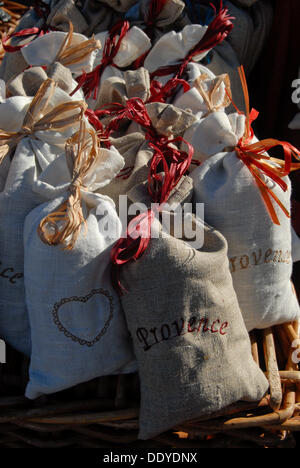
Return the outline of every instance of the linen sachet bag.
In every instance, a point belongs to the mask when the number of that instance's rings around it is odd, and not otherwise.
[[[84,128],[69,141],[66,147],[67,165],[70,169],[69,182],[55,189],[57,196],[53,199],[38,206],[27,216],[24,230],[26,303],[28,308],[32,337],[32,353],[26,397],[33,399],[43,394],[53,393],[100,376],[136,371],[136,363],[132,350],[131,343],[117,294],[112,288],[110,280],[110,249],[121,233],[121,225],[112,199],[92,192],[106,183],[123,167],[123,159],[115,149],[100,149],[94,132],[91,143]],[[48,274],[44,274],[46,264]]]
[[[191,173],[194,183],[194,203],[204,203],[206,221],[217,228],[227,238],[229,263],[235,289],[247,329],[264,328],[299,318],[299,305],[292,289],[291,278],[292,268],[291,245],[291,225],[289,217],[291,186],[288,174],[292,166],[290,162],[292,154],[299,156],[299,152],[287,143],[271,139],[258,142],[251,130],[251,119],[257,118],[257,113],[250,112],[247,103],[245,135],[232,150],[216,154],[208,159]],[[284,147],[285,161],[268,157],[267,150],[278,145]],[[241,74],[245,89],[245,77]],[[246,93],[246,103],[250,101]]]
[[[156,146],[162,144],[161,148],[167,153],[169,150],[168,145],[173,143],[176,148],[176,142],[180,144],[182,140],[181,136],[188,127],[195,121],[195,117],[189,113],[168,104],[155,102],[144,105],[141,100],[133,98],[127,101],[131,112],[127,114],[125,112],[125,117],[130,116],[132,120],[140,125],[141,129],[141,133],[135,132],[127,135],[118,139],[111,138],[112,144],[116,146],[124,157],[125,165],[120,174],[105,187],[101,189],[101,193],[108,195],[118,204],[120,195],[126,195],[129,190],[136,185],[147,180],[151,163],[155,150],[152,145]],[[120,149],[119,144],[123,146]],[[126,147],[130,144],[129,148]]]
[[[121,21],[114,26],[110,31],[106,31],[95,35],[95,39],[101,41],[102,48],[95,57],[92,71],[88,73],[83,74],[77,78],[79,89],[81,86],[87,99],[91,110],[97,108],[97,98],[98,90],[102,83],[108,78],[112,76],[123,76],[121,68],[129,67],[139,56],[149,50],[151,46],[151,42],[147,35],[142,30],[135,26],[130,28],[128,21]]]
[[[190,213],[177,212],[171,199],[174,195],[179,205],[180,195],[175,189],[168,202],[175,211],[170,213],[170,230],[162,232],[162,226],[156,217],[152,224],[151,237],[148,248],[137,261],[125,264],[121,271],[121,281],[126,291],[121,297],[122,304],[133,341],[138,364],[141,388],[141,400],[139,422],[139,439],[149,439],[186,421],[204,416],[209,417],[214,413],[240,400],[257,401],[263,397],[269,386],[264,375],[252,358],[250,340],[244,324],[232,283],[227,255],[227,244],[225,238],[215,229],[205,224]],[[184,235],[187,220],[191,223],[193,233],[200,229],[204,235],[203,245],[195,246],[193,237]],[[182,236],[176,236],[174,226],[175,216],[183,221]],[[181,195],[185,200],[186,194],[182,191]]]
[[[181,0],[162,0],[158,1],[154,0],[141,0],[133,9],[139,9],[139,18],[137,23],[146,33],[150,37],[152,41],[156,41],[161,37],[163,33],[172,30],[182,29],[185,25],[190,23],[186,14],[185,13],[185,3]],[[142,25],[140,19],[141,17],[143,20]]]
[[[36,39],[21,49],[22,54],[28,65],[33,66],[40,66],[49,67],[55,63],[59,63],[69,69],[74,77],[90,72],[93,68],[94,61],[98,50],[101,49],[101,43],[93,37],[89,39],[82,34],[73,33],[73,26],[70,22],[68,33],[60,31],[53,31]]]
[[[179,32],[171,31],[160,38],[155,44],[147,56],[144,62],[144,66],[149,70],[151,77],[157,79],[164,84],[173,77],[178,79],[183,77],[189,63],[198,64],[208,53],[211,49],[224,40],[231,30],[233,25],[230,18],[227,14],[227,8],[221,8],[209,26],[203,26],[195,24],[187,25]]]
[[[230,90],[229,75],[222,75],[212,80],[206,80],[201,76],[195,80],[195,84],[192,90],[196,89],[193,94],[197,93],[202,97],[195,102],[194,111],[198,106],[197,120],[193,125],[188,128],[184,134],[184,139],[190,143],[194,149],[194,159],[201,162],[218,153],[223,151],[227,148],[234,148],[244,133],[245,129],[245,116],[237,112],[229,114],[225,112],[226,108],[230,103],[230,98],[227,94]],[[182,99],[185,99],[183,94]]]
[[[50,8],[44,4],[44,6],[36,9],[35,7],[28,10],[21,18],[16,28],[15,32],[7,37],[2,37],[2,42],[5,53],[0,66],[0,78],[6,82],[14,76],[22,72],[27,66],[20,50],[25,43],[36,38],[41,31],[45,23],[45,19],[43,16],[43,11],[46,15],[45,9]],[[28,31],[32,31],[32,27],[38,32],[35,34],[28,35]],[[22,36],[17,36],[22,33],[26,34]]]
[[[75,0],[51,0],[50,6],[50,10],[47,16],[47,23],[49,26],[58,30],[67,32],[69,28],[69,22],[71,21],[74,26],[75,33],[85,34],[85,32],[88,28],[88,24],[85,19],[80,10],[77,6]]]
[[[0,259],[1,263],[0,286],[0,337],[18,350],[28,355],[30,351],[30,338],[27,314],[25,303],[24,276],[23,227],[26,216],[32,208],[42,202],[41,197],[32,191],[34,181],[42,177],[49,163],[61,153],[65,141],[76,128],[85,106],[83,102],[72,101],[62,90],[56,89],[53,81],[47,80],[34,98],[22,97],[13,97],[0,104],[0,123],[2,127],[0,133],[2,166],[7,164],[10,154],[15,151],[8,172],[4,187],[0,194],[0,213],[2,221],[0,229]]]
[[[205,72],[200,75],[197,78],[194,82],[190,90],[179,95],[174,99],[173,104],[174,105],[185,110],[190,109],[199,120],[207,116],[209,113],[222,110],[229,105],[230,101],[226,93],[226,89],[230,89],[230,83],[228,75],[222,75],[215,77],[210,71],[207,75]]]
[[[150,79],[148,71],[145,68],[141,67],[136,70],[131,70],[125,71],[123,77],[116,76],[106,79],[102,84],[99,90],[97,103],[97,107],[102,107],[117,103],[126,106],[126,99],[139,98],[145,103],[150,97]]]

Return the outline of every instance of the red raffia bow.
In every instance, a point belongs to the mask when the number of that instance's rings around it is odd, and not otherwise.
[[[243,67],[242,66],[238,69],[242,85],[245,102],[246,112],[246,126],[244,135],[239,141],[235,149],[237,157],[243,161],[255,179],[269,214],[272,220],[275,224],[280,225],[280,223],[272,202],[272,198],[285,214],[287,217],[291,217],[288,211],[266,183],[263,174],[267,176],[280,186],[284,192],[287,190],[287,183],[281,179],[292,171],[300,168],[300,163],[292,163],[292,157],[300,158],[300,152],[293,146],[286,142],[273,139],[267,139],[251,144],[254,133],[251,124],[258,116],[258,112],[253,108],[250,113],[249,101],[249,97],[246,79]],[[281,146],[284,152],[284,160],[279,159],[268,156],[266,152],[277,146]],[[241,112],[236,108],[240,114]]]
[[[176,78],[172,78],[163,86],[159,81],[155,80],[151,80],[150,93],[150,97],[146,103],[155,102],[160,102],[165,103],[167,99],[173,95],[176,91],[178,86],[181,85],[183,86],[184,93],[190,90],[190,85],[185,80]]]
[[[122,40],[128,31],[130,26],[128,21],[119,21],[116,25],[112,27],[106,40],[103,49],[103,53],[101,62],[95,69],[88,73],[84,73],[75,79],[79,85],[72,91],[71,96],[81,88],[83,89],[84,94],[86,98],[90,98],[93,93],[93,99],[97,98],[98,89],[101,77],[106,67],[110,65],[111,66],[117,67],[113,62],[114,59],[120,48]]]
[[[219,12],[215,14],[215,17],[209,25],[203,37],[189,52],[186,57],[177,64],[173,65],[163,66],[150,74],[151,79],[171,74],[173,74],[177,79],[182,77],[187,66],[193,59],[196,56],[215,47],[224,40],[233,28],[233,23],[230,21],[235,18],[228,15],[228,8],[223,6],[222,0],[221,0]],[[215,11],[216,13],[216,10],[213,4],[211,4]]]
[[[163,135],[159,135],[153,126],[143,102],[139,98],[134,98],[127,101],[126,108],[121,114],[120,110],[116,118],[120,122],[120,114],[124,118],[130,118],[142,126],[146,131],[145,137],[154,152],[150,165],[148,177],[148,192],[155,206],[137,216],[129,223],[125,236],[119,239],[113,248],[111,254],[112,266],[112,281],[115,288],[122,294],[124,289],[120,282],[120,267],[126,263],[138,259],[145,251],[149,245],[151,234],[151,226],[156,214],[161,210],[168,199],[171,192],[188,169],[191,163],[193,154],[193,147],[181,137],[170,139]],[[177,149],[173,143],[184,142],[188,148],[188,153]]]
[[[109,149],[111,146],[111,144],[102,124],[96,114],[94,110],[88,108],[85,112],[86,117],[87,117],[89,122],[94,128],[97,134],[98,139],[103,143],[105,147]]]
[[[44,23],[42,27],[37,27],[27,28],[13,33],[9,35],[2,38],[2,42],[3,48],[5,52],[12,53],[20,50],[27,44],[11,46],[8,42],[11,38],[16,37],[24,38],[32,36],[37,36],[33,39],[42,36],[52,31],[56,30],[56,28],[47,25],[47,19],[50,12],[50,6],[41,0],[36,0],[33,7],[35,11],[39,17],[44,19]]]

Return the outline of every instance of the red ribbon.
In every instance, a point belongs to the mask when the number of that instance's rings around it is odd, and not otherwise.
[[[86,117],[87,117],[89,122],[94,128],[100,141],[103,142],[104,146],[109,149],[111,146],[108,136],[102,124],[94,111],[88,108],[85,112]]]
[[[190,86],[185,80],[176,78],[172,78],[163,86],[159,81],[155,80],[151,80],[150,93],[150,97],[146,103],[155,102],[160,102],[165,103],[167,99],[176,93],[179,85],[183,86],[184,93],[190,90]]]
[[[171,74],[175,75],[176,78],[181,78],[183,75],[188,64],[193,61],[193,58],[198,55],[215,47],[224,40],[233,28],[233,23],[230,21],[235,18],[228,16],[228,7],[223,7],[222,0],[221,0],[218,14],[213,4],[211,4],[215,11],[215,17],[209,25],[203,37],[189,52],[185,58],[181,60],[178,64],[165,66],[159,68],[151,74],[151,78],[163,76]]]
[[[126,118],[129,118],[142,126],[146,131],[145,138],[149,141],[149,145],[154,151],[150,164],[150,168],[148,176],[148,192],[152,201],[157,204],[155,209],[150,209],[134,218],[129,224],[124,238],[119,239],[111,252],[112,268],[112,283],[121,295],[124,289],[120,282],[120,266],[131,261],[136,260],[143,254],[149,245],[151,234],[151,226],[157,212],[159,212],[168,199],[171,192],[188,169],[191,163],[193,154],[193,147],[181,137],[177,137],[170,140],[168,137],[158,134],[156,130],[153,126],[144,104],[140,98],[134,98],[127,101],[126,107],[121,113],[119,110],[117,118],[119,123],[120,115]],[[188,148],[188,153],[177,149],[174,145],[174,143],[184,142]]]
[[[83,89],[84,94],[86,98],[90,98],[93,93],[93,99],[97,99],[98,90],[100,82],[101,77],[106,67],[110,65],[118,68],[113,62],[114,59],[120,48],[122,40],[128,31],[130,26],[128,21],[120,21],[110,30],[103,49],[103,53],[101,62],[95,69],[88,73],[84,73],[75,79],[79,85],[72,91],[71,96],[81,88]]]
[[[15,37],[19,37],[23,38],[31,36],[37,36],[33,39],[35,39],[44,35],[50,32],[50,30],[55,30],[54,28],[46,26],[46,27],[39,28],[35,27],[21,30],[17,32],[11,34],[2,38],[2,42],[3,48],[6,52],[10,53],[18,51],[22,49],[27,44],[12,46],[6,43],[12,38]]]

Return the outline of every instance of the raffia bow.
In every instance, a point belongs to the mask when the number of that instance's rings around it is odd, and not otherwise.
[[[201,74],[194,82],[194,86],[198,91],[203,99],[208,109],[208,113],[203,116],[204,118],[209,112],[214,112],[226,107],[230,104],[230,100],[228,95],[226,92],[222,102],[218,105],[214,105],[214,100],[215,96],[219,89],[222,83],[224,84],[227,91],[231,93],[230,86],[230,80],[228,74],[223,74],[217,77],[212,81],[212,85],[208,91],[204,90],[203,81],[210,78],[205,74]]]
[[[38,234],[42,241],[49,245],[57,245],[62,244],[65,250],[71,250],[74,246],[80,233],[82,226],[86,224],[83,212],[81,200],[81,190],[86,190],[84,183],[85,178],[95,162],[99,155],[99,143],[96,133],[91,130],[87,130],[83,121],[81,121],[80,130],[71,137],[67,142],[65,146],[67,163],[72,175],[72,179],[69,188],[69,194],[68,199],[59,206],[56,211],[46,216],[40,223],[38,229]]]
[[[47,79],[41,86],[30,104],[23,121],[23,124],[20,130],[16,132],[11,132],[0,129],[0,163],[9,151],[17,145],[21,139],[38,131],[55,131],[64,129],[72,126],[80,120],[87,106],[84,101],[71,101],[60,104],[53,108],[50,107],[52,97],[56,87],[56,83],[51,79]]]
[[[281,141],[274,139],[267,139],[251,144],[254,133],[251,124],[258,116],[258,112],[254,109],[250,111],[248,90],[244,70],[241,65],[238,70],[242,85],[244,95],[246,111],[246,123],[244,136],[239,141],[235,149],[237,157],[244,163],[254,177],[260,191],[268,212],[274,224],[281,225],[272,202],[274,200],[288,218],[290,216],[289,212],[267,184],[265,180],[265,175],[274,181],[285,192],[287,189],[287,184],[282,178],[291,172],[300,168],[300,163],[292,163],[292,156],[300,160],[300,151],[296,148],[287,142]],[[276,146],[282,147],[284,154],[284,160],[271,157],[265,153]],[[237,109],[240,114],[241,112]]]
[[[64,40],[58,52],[54,61],[60,62],[63,65],[67,67],[81,62],[83,60],[90,54],[94,51],[98,49],[100,50],[102,46],[100,41],[95,39],[94,36],[87,40],[75,45],[72,45],[73,35],[74,29],[73,24],[69,21],[69,31]]]

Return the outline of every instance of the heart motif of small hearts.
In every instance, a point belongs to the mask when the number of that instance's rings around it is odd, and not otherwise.
[[[109,326],[113,316],[113,299],[111,295],[107,291],[100,288],[93,290],[85,296],[75,296],[61,299],[61,301],[55,303],[52,313],[54,322],[60,331],[63,332],[66,337],[71,339],[81,345],[85,345],[91,347],[96,343],[103,337],[107,330]],[[64,305],[71,302],[76,302],[87,303],[94,295],[100,295],[105,296],[108,302],[109,306],[109,314],[107,319],[104,325],[98,334],[91,340],[84,339],[77,336],[65,327],[61,321],[60,314]]]

